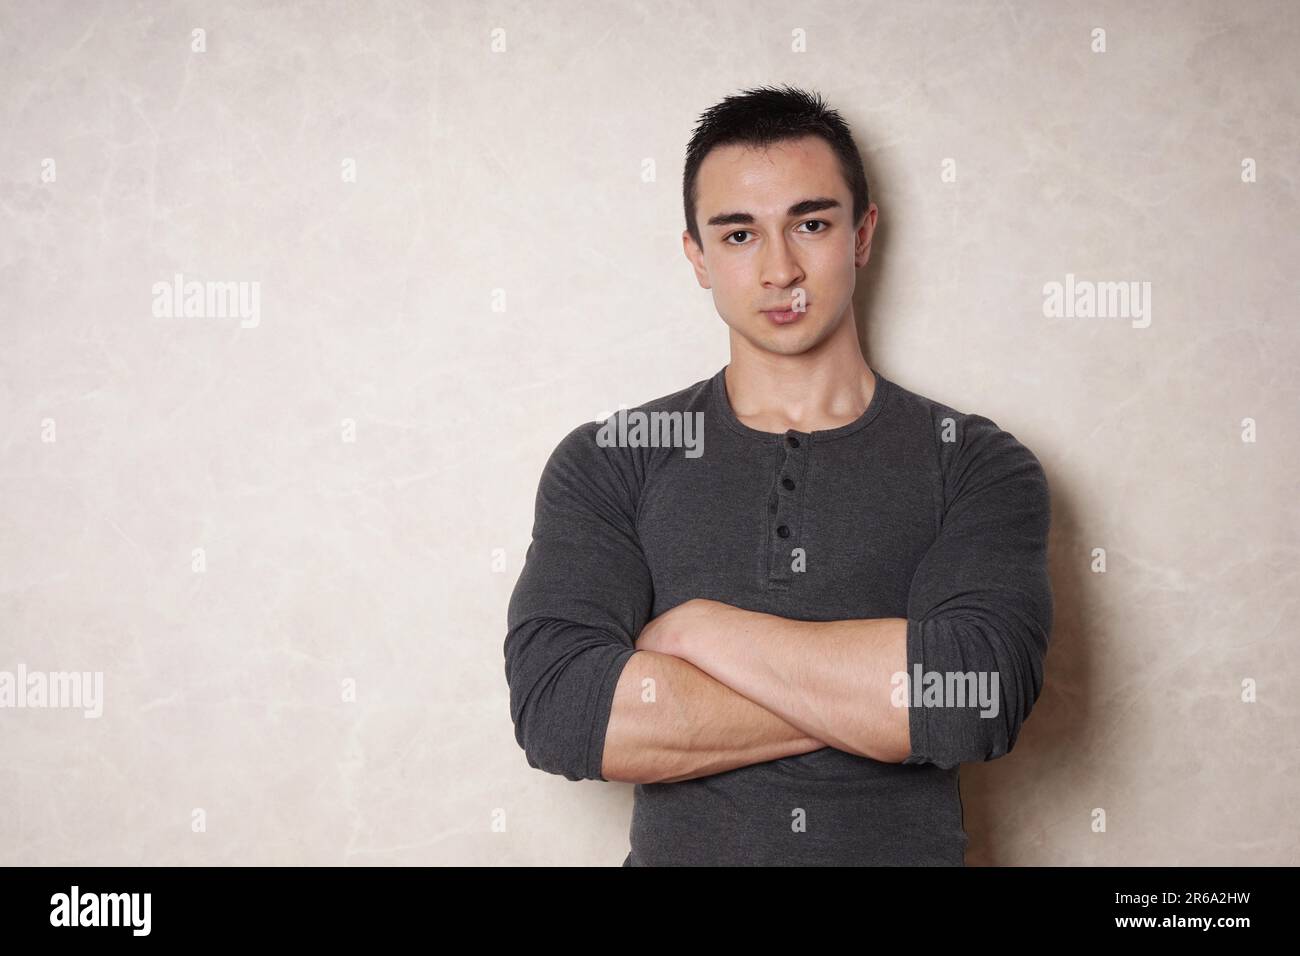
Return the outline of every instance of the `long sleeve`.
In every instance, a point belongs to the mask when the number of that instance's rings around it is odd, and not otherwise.
[[[634,455],[627,449],[597,445],[598,422],[574,428],[556,447],[545,466],[538,486],[533,533],[523,568],[510,599],[505,644],[505,669],[516,738],[530,766],[574,780],[605,780],[601,773],[605,737],[617,683],[653,607],[653,582],[635,530],[637,479]]]
[[[1053,615],[1053,601],[1047,566],[1047,543],[1050,521],[1050,496],[1045,474],[1035,455],[986,417],[954,413],[955,441],[937,439],[945,502],[939,534],[915,571],[908,597],[907,670],[910,679],[920,671],[944,675],[973,672],[989,681],[996,673],[999,699],[996,716],[982,716],[980,705],[910,707],[911,754],[903,763],[932,763],[948,769],[962,762],[991,760],[1009,753],[1041,690]],[[936,434],[943,433],[943,424],[936,421]]]

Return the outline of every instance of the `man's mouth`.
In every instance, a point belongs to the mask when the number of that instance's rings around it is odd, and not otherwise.
[[[769,318],[769,320],[778,325],[787,325],[792,323],[803,317],[806,313],[806,307],[803,311],[785,310],[764,310],[763,314]]]

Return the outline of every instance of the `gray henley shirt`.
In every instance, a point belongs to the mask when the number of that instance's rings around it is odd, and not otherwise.
[[[680,431],[676,448],[662,430],[657,442],[628,428],[621,445],[601,441],[602,422],[581,424],[560,441],[545,464],[536,497],[534,533],[508,607],[505,666],[514,732],[530,766],[574,780],[600,780],[606,731],[616,685],[646,622],[695,596],[802,621],[898,617],[907,619],[907,672],[996,676],[998,706],[914,706],[909,711],[911,754],[901,763],[881,762],[830,747],[685,781],[635,785],[629,852],[622,865],[963,865],[966,842],[958,778],[960,762],[989,760],[1009,753],[1041,689],[1054,607],[1045,557],[1051,510],[1045,473],[1034,454],[988,418],[956,411],[877,375],[870,407],[851,424],[812,432],[755,430],[737,419],[726,392],[723,367],[712,377],[626,412],[678,412],[704,427],[695,447],[682,447],[692,430]]]

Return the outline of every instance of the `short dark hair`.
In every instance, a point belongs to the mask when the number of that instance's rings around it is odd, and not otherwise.
[[[868,185],[861,157],[848,126],[837,111],[828,108],[819,94],[785,85],[781,88],[770,86],[751,89],[728,97],[702,114],[688,145],[683,178],[683,195],[687,230],[698,245],[702,243],[696,220],[696,182],[701,164],[711,150],[720,146],[743,144],[758,148],[811,135],[824,139],[835,153],[853,198],[853,223],[857,223],[869,207]]]

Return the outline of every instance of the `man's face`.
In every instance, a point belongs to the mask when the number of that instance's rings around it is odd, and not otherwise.
[[[866,264],[878,211],[872,203],[860,224],[852,222],[852,198],[832,148],[818,136],[773,144],[762,151],[744,145],[714,148],[701,164],[696,183],[696,214],[702,248],[684,231],[683,243],[701,286],[712,290],[716,307],[725,324],[760,350],[790,356],[814,349],[851,316],[856,270]],[[794,316],[780,316],[781,310],[796,309]]]

